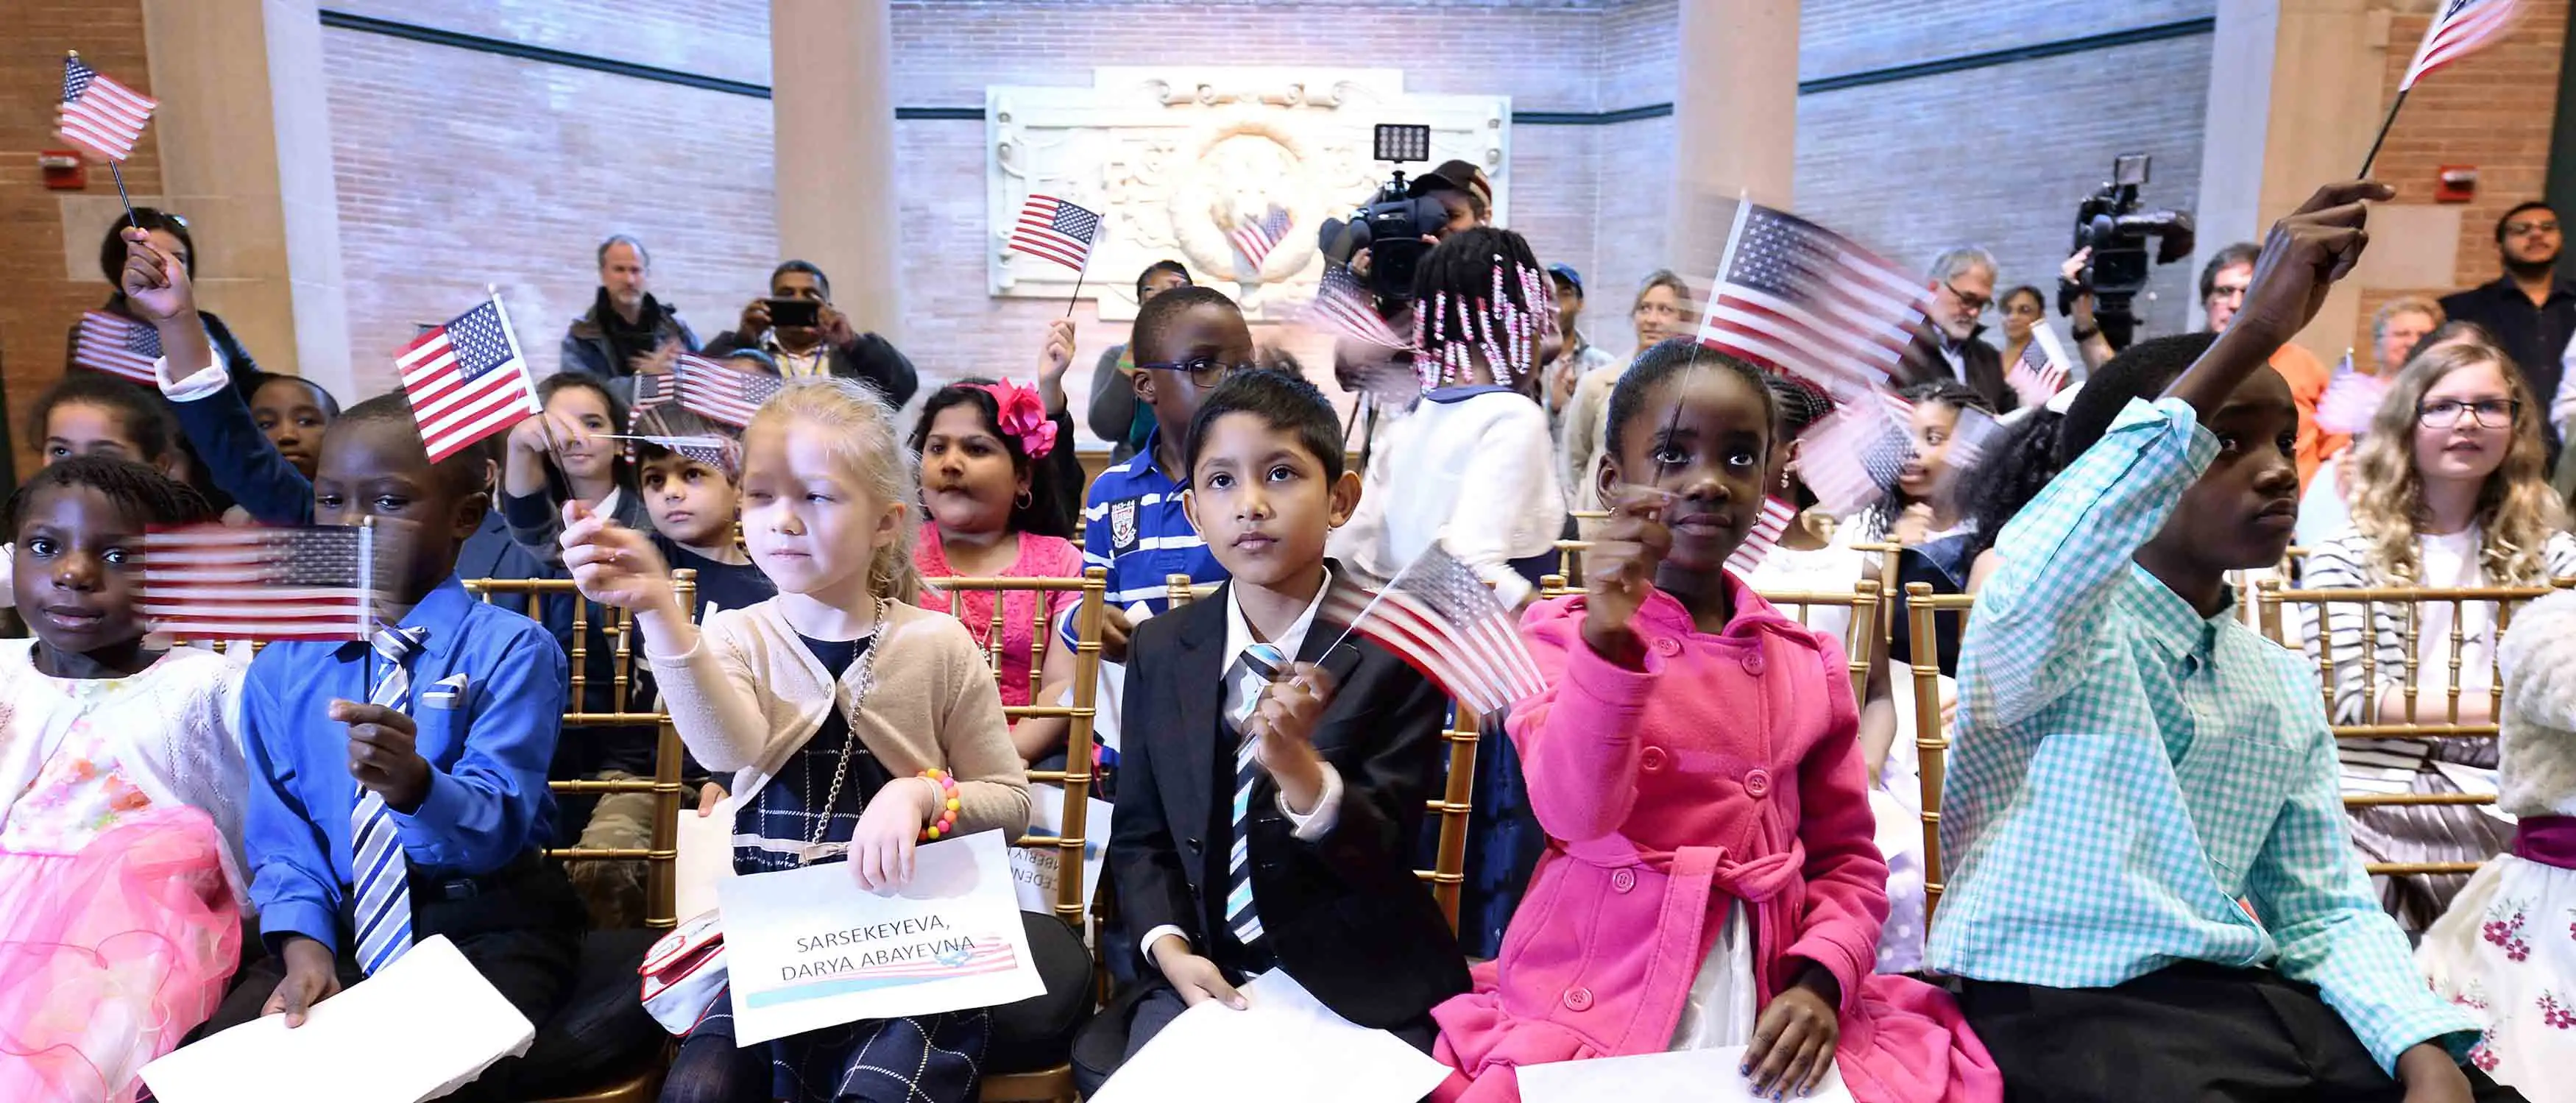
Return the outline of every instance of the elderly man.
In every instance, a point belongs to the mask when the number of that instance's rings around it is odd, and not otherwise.
[[[674,353],[698,349],[697,337],[675,312],[649,294],[649,255],[638,239],[621,233],[603,241],[596,252],[600,288],[590,310],[570,324],[562,343],[560,370],[581,371],[607,379],[624,379],[640,372],[660,371]]]
[[[1993,307],[1998,268],[1992,254],[1977,246],[1963,246],[1943,252],[1932,264],[1927,279],[1929,302],[1925,320],[1902,357],[1896,380],[1902,387],[1934,382],[1954,382],[1976,392],[1999,412],[2013,409],[2019,403],[2006,381],[1999,349],[1977,337],[1983,332],[1982,316]]]

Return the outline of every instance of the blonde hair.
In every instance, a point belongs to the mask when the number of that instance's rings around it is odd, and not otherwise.
[[[791,423],[808,423],[822,430],[843,471],[881,502],[901,506],[894,540],[874,551],[867,570],[870,593],[913,604],[918,600],[922,582],[912,554],[920,524],[915,512],[918,459],[895,428],[893,412],[872,387],[854,380],[820,376],[790,382],[759,409],[745,430],[745,440],[758,433],[782,431]]]
[[[2479,494],[2473,520],[2481,532],[2480,562],[2494,585],[2535,585],[2546,581],[2545,544],[2550,534],[2564,526],[2563,509],[2545,473],[2545,448],[2538,429],[2540,413],[2516,364],[2490,346],[2463,343],[2431,349],[2411,360],[2395,377],[2366,434],[2355,447],[2357,488],[2351,511],[2357,529],[2369,543],[2368,561],[2376,572],[2401,585],[2418,582],[2417,527],[2425,519],[2421,477],[2415,462],[2414,441],[2423,396],[2440,380],[2456,371],[2484,365],[2494,367],[2520,409],[2513,419],[2504,460],[2487,478]]]
[[[2446,313],[2437,301],[2427,296],[2415,295],[2401,295],[2385,301],[2373,315],[2372,334],[2374,342],[2384,337],[2388,321],[2400,313],[2415,313],[2428,318],[2432,329],[2439,329],[2448,319]]]

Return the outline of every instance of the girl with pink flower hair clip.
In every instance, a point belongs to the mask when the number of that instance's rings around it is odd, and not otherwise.
[[[1075,577],[1083,571],[1081,550],[1069,540],[1073,528],[1059,488],[1059,463],[1072,449],[1069,423],[1050,414],[1037,388],[1005,379],[967,378],[942,387],[927,397],[909,443],[920,459],[919,481],[928,525],[914,548],[914,560],[922,577]],[[926,609],[955,614],[982,648],[1001,653],[999,688],[1004,705],[1021,706],[1054,698],[1071,683],[1074,668],[1071,648],[1048,647],[1032,693],[1037,603],[1044,596],[1050,625],[1070,610],[1078,598],[1070,592],[945,592],[925,586],[917,604]],[[1011,737],[1025,761],[1036,762],[1061,749],[1068,725],[1062,718],[1032,718],[1015,723]],[[993,642],[995,599],[1003,601],[1002,640]]]

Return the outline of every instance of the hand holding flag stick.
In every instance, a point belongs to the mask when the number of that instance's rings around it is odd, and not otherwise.
[[[2507,33],[2520,13],[2518,0],[2444,0],[2400,82],[2399,87],[2355,179],[2366,179],[2411,88],[2427,75],[2492,43]]]

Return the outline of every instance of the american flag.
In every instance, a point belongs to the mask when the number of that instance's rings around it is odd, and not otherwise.
[[[542,410],[531,373],[497,296],[445,323],[428,329],[396,355],[397,369],[433,464]]]
[[[1699,336],[1702,343],[1839,391],[1883,383],[1899,364],[1922,314],[1923,287],[1891,264],[1824,227],[1781,211],[1746,202],[1740,204]]]
[[[1958,408],[1947,441],[1942,481],[1935,491],[1965,512],[1966,488],[1978,475],[1986,462],[2004,442],[2009,431],[1998,419],[1982,410],[1964,406]]]
[[[2014,393],[2021,407],[2032,408],[2043,406],[2063,389],[2068,375],[2068,368],[2061,350],[2044,322],[2034,323],[2031,335],[2020,356],[2007,371],[2005,382]]]
[[[2347,351],[2325,390],[2319,398],[2314,416],[2317,426],[2326,432],[2354,436],[2365,434],[2388,390],[2388,380],[2355,371],[2351,353]]]
[[[1285,236],[1290,224],[1290,215],[1280,207],[1272,204],[1261,218],[1239,223],[1229,231],[1229,238],[1249,261],[1251,270],[1258,272],[1268,255]]]
[[[2419,80],[2443,66],[2467,56],[2508,32],[2518,12],[2518,0],[2446,0],[2436,18],[2429,24],[2425,36],[2399,84],[2400,93],[2411,89]]]
[[[602,434],[602,438],[649,443],[698,463],[731,473],[739,470],[741,444],[728,437],[713,434],[681,436],[642,434],[619,436]]]
[[[784,387],[783,379],[769,375],[739,371],[722,363],[696,354],[682,353],[675,362],[678,402],[683,409],[719,423],[739,428],[745,427],[759,408]]]
[[[1024,205],[1010,239],[1010,249],[1056,262],[1080,272],[1086,267],[1088,253],[1101,228],[1101,215],[1077,204],[1044,195],[1031,195]]]
[[[1381,587],[1372,588],[1346,575],[1335,575],[1317,619],[1340,623],[1395,653],[1458,699],[1461,707],[1479,716],[1489,716],[1546,689],[1544,678],[1518,632],[1512,613],[1472,571],[1435,542]]]
[[[1813,427],[1804,436],[1799,458],[1800,477],[1817,496],[1821,506],[1837,516],[1852,516],[1877,503],[1894,489],[1900,468],[1912,458],[1913,446],[1910,430],[1911,405],[1896,396],[1879,391],[1876,402],[1866,398],[1839,403],[1834,413]]]
[[[629,431],[635,431],[648,412],[666,406],[674,400],[677,384],[676,377],[669,373],[641,374],[634,377],[634,388],[629,410]],[[681,353],[681,358],[694,358],[695,354]]]
[[[158,386],[153,363],[164,354],[156,330],[152,327],[98,311],[87,311],[79,325],[73,353],[73,363],[78,366],[110,374],[148,386]]]
[[[1304,312],[1305,321],[1335,335],[1386,348],[1401,349],[1410,347],[1376,312],[1373,295],[1347,266],[1328,263],[1319,283],[1315,300]]]
[[[158,102],[132,90],[94,70],[76,56],[65,57],[62,102],[58,117],[58,135],[113,162],[127,160]]]
[[[1763,503],[1752,530],[1726,563],[1726,568],[1740,576],[1750,573],[1776,546],[1789,525],[1796,520],[1798,511],[1793,504],[1776,496],[1768,496]]]
[[[143,541],[142,609],[156,630],[185,639],[360,640],[369,637],[376,601],[397,574],[403,541],[383,538],[371,527],[255,528],[205,524],[147,532]]]

